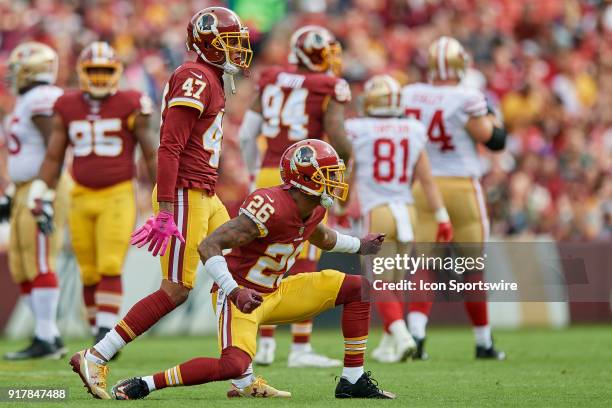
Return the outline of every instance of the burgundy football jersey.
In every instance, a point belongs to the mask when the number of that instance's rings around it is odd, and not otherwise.
[[[74,91],[66,93],[55,101],[54,111],[62,120],[73,149],[72,176],[77,183],[90,188],[97,189],[107,187],[133,178],[135,169],[134,160],[134,150],[137,142],[132,131],[136,114],[151,115],[152,103],[148,97],[135,90],[119,91],[101,100],[93,99],[81,91]]]
[[[256,190],[247,197],[240,209],[240,213],[246,215],[259,227],[260,237],[245,245],[234,249],[226,256],[229,270],[239,285],[252,288],[264,293],[275,292],[285,272],[290,269],[303,246],[315,229],[323,220],[326,210],[320,206],[316,208],[308,219],[302,220],[296,203],[290,195],[288,186],[277,186]]]
[[[176,125],[165,120],[168,110],[175,106],[187,106],[196,109],[200,112],[200,117],[191,130],[191,134],[178,159],[179,165],[175,188],[191,188],[205,190],[213,194],[217,179],[222,137],[222,121],[225,104],[225,98],[221,71],[203,63],[193,62],[186,62],[177,68],[170,77],[164,91],[162,99],[161,145],[174,142],[164,138],[171,137],[172,133],[167,131],[168,127]],[[158,172],[158,201],[173,200],[174,194],[171,182],[163,183],[164,168],[161,160]]]
[[[262,167],[278,167],[283,152],[291,145],[297,141],[308,138],[323,139],[323,118],[330,97],[341,103],[349,102],[351,98],[350,88],[345,80],[325,73],[308,72],[304,73],[281,67],[272,67],[263,72],[258,83],[258,87],[261,95],[263,121],[262,132],[268,140],[267,148],[262,163]]]

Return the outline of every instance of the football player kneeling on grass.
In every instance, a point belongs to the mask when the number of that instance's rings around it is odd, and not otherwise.
[[[245,201],[238,216],[221,226],[199,244],[199,252],[207,273],[214,279],[213,297],[218,323],[219,358],[196,358],[152,375],[122,380],[113,387],[112,393],[115,399],[138,399],[147,396],[150,392],[172,386],[193,385],[232,379],[232,387],[227,396],[276,397],[291,397],[289,392],[276,390],[254,376],[251,363],[256,350],[257,331],[260,324],[286,324],[312,318],[327,309],[343,305],[342,324],[345,348],[344,367],[335,392],[336,398],[396,398],[393,394],[380,389],[370,373],[363,370],[370,316],[370,303],[363,297],[361,276],[349,275],[333,270],[299,274],[283,279],[283,275],[293,264],[296,256],[307,241],[326,251],[365,254],[376,254],[381,247],[385,234],[369,234],[361,239],[340,234],[320,224],[335,198],[345,200],[348,193],[348,185],[343,181],[345,166],[333,148],[323,141],[308,139],[290,146],[282,156],[281,169],[283,185],[255,190]],[[232,249],[226,257],[221,254],[224,249]]]

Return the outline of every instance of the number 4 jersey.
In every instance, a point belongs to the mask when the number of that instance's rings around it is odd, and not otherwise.
[[[262,163],[262,167],[278,167],[282,155],[287,148],[297,141],[309,138],[321,139],[323,135],[323,119],[327,104],[331,98],[340,103],[348,103],[351,98],[350,88],[345,80],[325,73],[311,72],[296,72],[290,68],[272,67],[263,72],[259,81],[258,86],[261,96],[263,123],[262,132],[268,140],[268,145]]]
[[[150,98],[134,90],[121,90],[101,100],[93,99],[81,91],[67,92],[55,102],[54,110],[63,123],[73,149],[73,157],[71,173],[76,183],[89,188],[98,189],[107,187],[133,178],[135,169],[134,160],[134,149],[137,142],[133,133],[135,119],[138,114],[150,115],[152,107]]]
[[[248,217],[258,226],[260,237],[243,246],[232,249],[230,253],[226,255],[229,269],[239,285],[252,288],[264,293],[275,292],[285,272],[290,269],[303,246],[315,229],[322,221],[326,212],[324,208],[319,205],[307,220],[301,219],[297,205],[291,196],[288,186],[276,186],[269,188],[257,189],[247,197],[240,209],[240,213]]]
[[[394,203],[402,203],[411,204],[413,200],[411,191],[412,177],[415,165],[423,150],[426,143],[426,135],[424,126],[414,119],[394,118],[381,118],[366,117],[346,120],[346,126],[347,132],[352,141],[356,167],[356,180],[362,213],[366,214],[373,208],[383,204]]]
[[[488,112],[485,97],[478,89],[461,86],[437,86],[420,83],[405,86],[402,91],[401,103],[406,115],[415,118],[425,125],[429,141],[427,148],[433,176],[470,177],[480,177],[482,173],[481,165],[477,150],[476,143],[464,128],[470,117],[484,116]]]

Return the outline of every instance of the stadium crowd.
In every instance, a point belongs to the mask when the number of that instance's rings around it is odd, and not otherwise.
[[[324,25],[337,35],[344,47],[344,74],[358,96],[362,84],[371,74],[390,73],[404,83],[424,80],[427,46],[440,35],[450,35],[461,41],[471,54],[475,67],[465,80],[486,90],[487,97],[503,116],[511,135],[507,151],[494,156],[483,151],[483,163],[488,169],[484,181],[487,190],[493,235],[550,234],[558,240],[612,240],[612,24],[612,5],[603,0],[380,0],[260,0],[256,2],[232,0],[225,4],[237,11],[250,27],[255,63],[249,79],[238,82],[237,96],[228,96],[228,113],[224,122],[224,139],[219,194],[230,210],[236,210],[248,189],[246,172],[238,149],[237,131],[254,91],[258,70],[269,64],[285,64],[290,33],[297,27],[310,23]],[[164,83],[172,71],[184,59],[184,22],[198,9],[218,2],[171,0],[64,0],[0,0],[0,60],[5,61],[12,48],[26,37],[44,42],[56,48],[60,56],[59,86],[76,85],[75,61],[81,49],[95,39],[110,41],[125,62],[124,85],[145,91],[159,104]],[[10,110],[13,98],[3,83],[0,87],[0,116]],[[355,97],[350,114],[357,114],[359,100]],[[149,194],[139,194],[144,207],[149,203]],[[5,75],[6,66],[2,63],[0,75]]]

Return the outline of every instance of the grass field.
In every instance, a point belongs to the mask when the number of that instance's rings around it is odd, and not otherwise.
[[[428,350],[432,359],[425,362],[385,365],[369,362],[366,366],[383,387],[398,394],[396,401],[338,401],[333,398],[334,378],[341,371],[334,369],[290,369],[285,366],[290,338],[287,332],[281,330],[276,364],[266,368],[257,368],[256,372],[278,388],[289,390],[294,394],[292,400],[226,400],[227,383],[215,383],[201,386],[168,389],[152,394],[145,401],[126,402],[129,406],[174,407],[211,407],[221,403],[242,406],[284,405],[317,407],[330,405],[357,406],[388,405],[420,407],[540,406],[544,407],[577,406],[612,406],[612,327],[576,327],[566,330],[538,330],[496,331],[498,345],[507,352],[509,358],[506,362],[474,361],[471,331],[467,328],[432,329],[429,334]],[[142,338],[128,347],[117,362],[112,363],[109,381],[110,385],[125,377],[150,374],[198,355],[217,355],[214,337],[192,337],[154,338]],[[66,407],[81,407],[121,402],[92,400],[86,393],[77,376],[71,372],[66,361],[0,362],[0,387],[19,386],[69,387],[70,399],[60,404]],[[342,338],[339,331],[317,331],[313,340],[315,348],[338,358],[342,356]],[[59,403],[0,403],[0,408],[7,406],[26,407],[60,406]],[[0,353],[22,346],[22,342],[0,341]],[[87,345],[82,341],[70,341],[71,352]],[[378,331],[370,336],[370,351],[377,343],[380,335]]]

